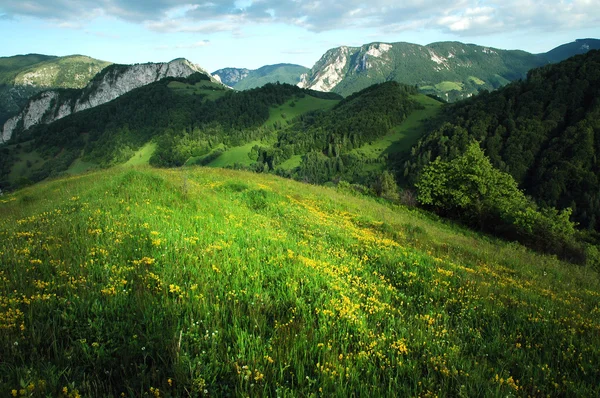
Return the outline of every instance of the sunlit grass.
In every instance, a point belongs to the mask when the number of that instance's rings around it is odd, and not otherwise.
[[[485,238],[429,219],[428,215],[327,188],[308,185],[272,176],[208,168],[188,168],[181,170],[127,169],[119,168],[41,184],[0,198],[0,393],[6,396],[202,396],[485,396],[597,396],[600,358],[599,281],[596,273],[527,251],[519,246]]]

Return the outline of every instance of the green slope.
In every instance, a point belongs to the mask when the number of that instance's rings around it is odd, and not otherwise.
[[[36,64],[55,59],[58,57],[38,54],[28,54],[26,55],[19,55],[8,57],[0,57],[0,84],[7,84],[12,85],[16,76],[23,70]]]
[[[599,396],[600,318],[600,282],[597,273],[531,253],[521,247],[484,238],[429,219],[426,215],[338,191],[265,175],[206,168],[171,170],[117,168],[37,185],[0,198],[0,346],[3,362],[0,391],[5,397],[22,390],[32,396],[239,396],[486,396],[497,397],[529,395]]]
[[[544,57],[550,62],[554,63],[562,61],[573,56],[583,54],[591,50],[596,50],[600,49],[600,40],[588,38],[589,39],[578,39],[573,42],[564,44],[553,49],[545,53],[539,55]]]
[[[355,149],[351,152],[369,159],[375,159],[389,155],[407,154],[413,146],[424,134],[428,132],[426,127],[425,122],[437,116],[441,109],[442,103],[424,95],[420,94],[415,98],[424,108],[412,111],[401,124],[391,129],[389,133],[379,139]],[[384,164],[381,168],[385,168]]]

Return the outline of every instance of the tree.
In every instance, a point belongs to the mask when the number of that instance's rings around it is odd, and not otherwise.
[[[502,218],[518,209],[526,207],[528,202],[523,193],[519,190],[515,181],[510,175],[494,168],[489,160],[485,155],[477,142],[472,142],[467,148],[464,154],[450,161],[443,161],[438,158],[424,168],[419,180],[416,185],[418,192],[417,200],[422,204],[432,206],[435,210],[480,226],[487,220],[498,217]]]
[[[375,185],[375,189],[378,196],[382,197],[391,201],[399,201],[399,190],[396,182],[392,174],[388,171],[384,171],[384,172],[380,174],[377,181]]]

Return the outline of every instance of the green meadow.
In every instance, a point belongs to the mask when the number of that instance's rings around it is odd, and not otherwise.
[[[0,390],[1,396],[52,397],[103,396],[107,397],[258,396],[306,397],[355,396],[493,396],[598,396],[600,392],[600,281],[596,272],[531,252],[518,245],[475,234],[427,214],[341,189],[308,185],[270,175],[200,167],[169,170],[135,167],[116,168],[49,181],[0,197]]]

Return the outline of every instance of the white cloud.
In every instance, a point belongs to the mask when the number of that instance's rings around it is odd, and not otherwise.
[[[105,15],[142,24],[152,30],[164,32],[195,32],[208,33],[222,31],[237,31],[249,24],[281,23],[298,26],[314,32],[345,28],[374,28],[384,31],[401,31],[426,27],[465,36],[488,34],[504,30],[530,29],[538,31],[596,27],[600,25],[600,0],[407,0],[403,1],[391,0],[298,0],[291,1],[273,0],[80,0],[30,0],[26,1],[0,0],[0,18],[9,18],[16,15],[25,15],[51,20],[59,24],[73,24]]]

